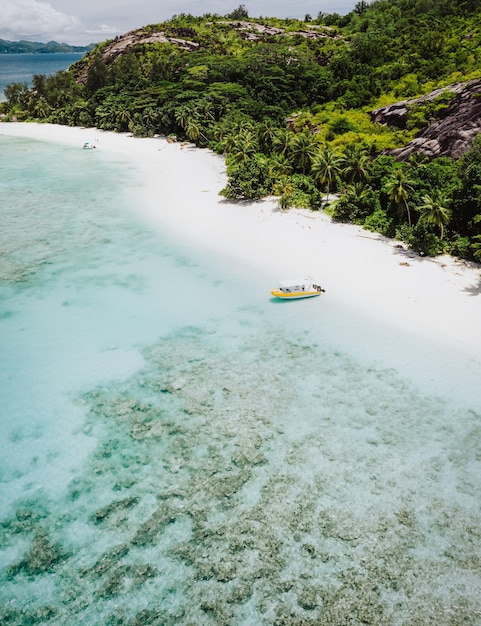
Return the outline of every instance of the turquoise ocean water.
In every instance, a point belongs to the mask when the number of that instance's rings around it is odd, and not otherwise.
[[[441,346],[372,323],[330,301],[329,292],[317,299],[287,303],[270,300],[271,278],[156,231],[136,204],[137,174],[126,162],[92,151],[0,136],[0,442],[0,623],[70,625],[208,625],[481,624],[481,548],[481,413],[479,365]]]

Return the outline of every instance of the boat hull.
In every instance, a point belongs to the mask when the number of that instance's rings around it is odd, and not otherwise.
[[[316,290],[317,291],[301,291],[289,292],[287,293],[278,289],[271,291],[272,296],[281,299],[288,300],[308,298],[319,296],[321,292]]]

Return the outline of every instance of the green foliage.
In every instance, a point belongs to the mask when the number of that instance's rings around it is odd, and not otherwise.
[[[449,210],[446,206],[446,198],[439,192],[434,195],[423,195],[423,204],[417,207],[421,214],[418,222],[425,224],[428,227],[432,226],[440,229],[440,240],[442,240],[444,235],[444,227],[449,221],[451,216]]]
[[[481,235],[477,235],[473,237],[473,241],[470,247],[471,247],[472,255],[475,260],[481,262]]]
[[[293,207],[302,208],[308,207],[314,210],[320,209],[322,196],[310,177],[299,174],[281,176],[273,188],[273,193],[280,196],[279,205],[284,209]]]
[[[379,208],[365,218],[363,225],[365,229],[374,232],[378,232],[385,236],[391,237],[393,235],[392,228],[393,224],[393,220],[387,216],[386,212]]]
[[[436,254],[446,248],[466,259],[481,255],[481,139],[474,142],[472,150],[457,163],[447,159],[426,160],[415,157],[402,166],[382,152],[406,144],[418,130],[440,118],[453,96],[447,88],[434,100],[427,99],[410,109],[406,130],[392,129],[372,122],[369,113],[374,107],[428,93],[456,81],[479,77],[481,70],[481,7],[476,0],[379,0],[356,3],[353,11],[345,15],[319,13],[315,19],[306,14],[304,22],[274,18],[250,19],[243,4],[226,16],[181,14],[164,23],[144,27],[142,35],[163,32],[173,41],[141,43],[127,47],[121,54],[108,57],[109,41],[100,44],[68,70],[49,77],[35,76],[32,90],[19,83],[5,88],[6,102],[0,104],[3,119],[32,119],[150,136],[171,134],[225,155],[229,180],[222,194],[229,199],[256,199],[275,192],[283,208],[302,206],[319,208],[322,197],[336,192],[340,199],[331,206],[333,218],[357,223],[389,236],[397,235],[424,254]],[[234,28],[227,20],[239,22],[248,20],[254,27]],[[193,51],[176,44],[181,39],[199,46]],[[267,26],[279,30],[261,32]]]
[[[346,187],[343,194],[335,204],[332,216],[335,220],[343,222],[349,222],[359,224],[364,224],[367,218],[375,212],[378,205],[377,195],[372,188],[360,182],[351,184]]]
[[[329,125],[329,138],[332,139],[336,135],[344,134],[350,131],[355,131],[355,125],[344,116],[341,116],[334,119]]]
[[[92,57],[92,61],[89,67],[86,86],[90,94],[94,94],[98,90],[110,83],[109,71],[99,51],[94,51]]]
[[[422,223],[418,223],[413,228],[406,225],[400,226],[396,231],[396,238],[409,245],[413,250],[422,255],[434,257],[444,252],[444,248],[441,240]]]
[[[473,238],[473,244],[468,237],[464,237],[456,235],[449,244],[449,252],[453,255],[460,258],[467,259],[474,258],[481,262],[481,258],[476,257],[476,237]]]
[[[480,225],[478,215],[481,215],[481,137],[479,134],[473,142],[472,149],[459,160],[457,169],[458,179],[456,187],[453,193],[452,210],[452,227],[461,235],[472,237],[481,234]]]
[[[315,136],[308,132],[301,132],[295,134],[292,140],[289,153],[292,168],[305,174],[311,170],[312,163],[315,158],[319,148],[319,144],[316,140]]]
[[[334,220],[341,222],[348,223],[352,221],[352,216],[355,212],[357,207],[356,206],[347,195],[345,195],[335,202],[333,208],[331,215]]]
[[[344,181],[350,184],[362,184],[369,180],[370,176],[370,158],[366,148],[361,144],[351,144],[345,149],[341,159],[341,175]]]
[[[225,188],[219,193],[229,200],[257,200],[270,194],[272,187],[268,169],[266,163],[260,158],[255,157],[250,159],[237,161],[228,166],[229,181]]]
[[[27,109],[30,98],[30,91],[26,83],[11,83],[5,87],[4,92],[6,100],[8,107],[12,108],[16,108]]]
[[[341,157],[333,151],[327,143],[317,153],[312,163],[311,174],[315,182],[319,185],[322,190],[326,192],[328,198],[331,191],[335,190],[338,180],[341,167]]]
[[[410,130],[414,129],[418,130],[426,127],[441,117],[442,113],[448,106],[452,99],[454,94],[448,90],[445,90],[433,100],[427,100],[419,104],[414,105],[409,112],[407,122],[407,128]]]
[[[397,206],[403,205],[406,210],[408,225],[412,226],[411,214],[408,201],[413,190],[413,182],[405,168],[399,167],[392,170],[391,174],[385,184],[385,189],[392,203]]]
[[[391,176],[392,172],[396,165],[394,158],[390,155],[378,155],[372,162],[370,168],[370,179],[371,183],[375,188],[380,189],[383,187],[385,181]]]

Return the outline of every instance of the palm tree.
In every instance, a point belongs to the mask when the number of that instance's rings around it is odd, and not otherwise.
[[[203,99],[198,102],[196,108],[197,112],[204,121],[206,123],[215,121],[215,105],[211,100],[207,99]]]
[[[234,143],[229,153],[232,163],[247,163],[252,156],[257,152],[257,139],[253,131],[249,129],[242,129],[237,136]]]
[[[40,96],[36,102],[34,111],[36,116],[40,118],[45,118],[49,115],[52,110],[52,108],[43,96]]]
[[[119,130],[127,130],[128,126],[132,119],[130,112],[126,104],[122,103],[117,107],[115,112],[116,116],[116,122],[118,126]]]
[[[282,210],[286,210],[290,207],[292,203],[292,199],[294,191],[294,186],[290,177],[286,175],[280,177],[276,182],[273,188],[273,193],[279,196],[279,205]]]
[[[365,147],[357,144],[349,144],[346,148],[341,158],[342,174],[344,180],[348,183],[353,184],[369,180],[369,171],[370,159],[367,151]]]
[[[266,118],[257,126],[259,140],[259,144],[264,153],[269,154],[271,153],[276,133],[277,126],[273,120]]]
[[[184,130],[194,115],[194,108],[184,104],[176,109],[174,110],[175,119],[176,123]]]
[[[291,150],[294,136],[294,133],[284,128],[280,128],[275,134],[273,141],[273,147],[275,152],[282,155],[288,159]]]
[[[292,172],[292,167],[290,163],[283,155],[279,154],[273,154],[268,159],[268,168],[269,174],[271,178],[278,178],[282,176],[289,176]]]
[[[369,198],[371,189],[367,186],[361,182],[357,182],[347,186],[345,190],[345,194],[349,199],[351,201],[358,206],[365,202]]]
[[[411,216],[409,206],[407,201],[411,192],[413,191],[412,184],[413,184],[405,170],[401,168],[397,168],[392,173],[386,184],[386,190],[391,200],[397,205],[404,204],[407,213],[408,225],[412,226]]]
[[[440,228],[440,238],[442,241],[444,234],[444,227],[449,221],[451,215],[449,209],[445,207],[445,198],[440,194],[435,194],[435,196],[425,195],[423,197],[423,205],[418,207],[421,213],[420,220],[427,225],[434,226]]]
[[[293,139],[291,145],[290,157],[295,169],[300,169],[304,175],[310,170],[313,159],[318,151],[319,145],[315,137],[310,133],[306,132],[296,133]]]
[[[187,138],[191,141],[196,142],[202,134],[200,128],[200,126],[197,120],[191,117],[186,124],[184,128]]]
[[[111,130],[116,128],[117,121],[116,117],[117,113],[114,107],[110,101],[107,98],[104,103],[97,108],[95,113],[97,118],[96,125],[100,128],[104,130]]]
[[[154,107],[152,106],[148,106],[150,107],[145,108],[142,115],[142,120],[147,126],[151,127],[155,126],[158,120],[158,115]]]
[[[338,175],[341,161],[339,156],[334,152],[330,146],[327,143],[315,156],[312,162],[311,169],[311,174],[315,182],[327,188],[327,195],[326,202],[329,198],[329,193],[333,183]]]
[[[254,128],[253,124],[244,120],[243,118],[232,120],[220,120],[213,129],[213,136],[216,141],[218,141],[220,146],[224,153],[228,153],[234,149],[239,143],[239,135],[245,131],[248,130],[253,132]]]
[[[184,131],[187,138],[191,141],[196,142],[201,136],[204,140],[208,141],[204,134],[202,133],[201,126],[199,119],[201,115],[200,109],[186,105],[184,105],[175,110],[175,120]]]

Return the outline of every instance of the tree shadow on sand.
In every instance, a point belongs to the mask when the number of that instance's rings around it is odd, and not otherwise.
[[[477,296],[481,295],[481,276],[480,276],[477,281],[473,284],[464,288],[464,292],[472,296]]]

